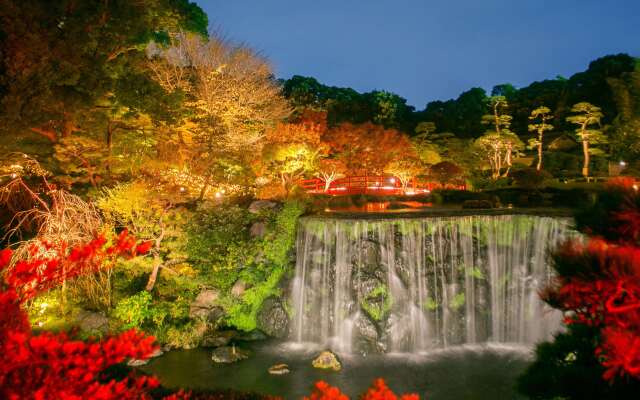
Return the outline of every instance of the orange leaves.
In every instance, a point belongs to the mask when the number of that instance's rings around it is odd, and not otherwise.
[[[350,173],[365,172],[371,174],[382,173],[384,169],[392,160],[401,159],[413,156],[413,148],[408,138],[399,131],[392,129],[386,129],[381,126],[370,123],[356,125],[349,123],[344,123],[329,130],[323,138],[335,156],[344,162]]]

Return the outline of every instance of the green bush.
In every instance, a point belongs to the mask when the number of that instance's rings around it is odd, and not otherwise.
[[[151,317],[151,313],[150,308],[152,300],[150,292],[143,291],[126,298],[118,302],[114,310],[113,315],[123,323],[123,329],[140,328],[147,319]]]

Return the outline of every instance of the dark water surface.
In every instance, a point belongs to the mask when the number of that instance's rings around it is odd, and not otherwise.
[[[351,356],[340,357],[344,368],[341,372],[326,372],[311,368],[311,361],[320,349],[292,349],[289,345],[261,343],[251,347],[253,353],[250,359],[231,365],[214,364],[210,358],[211,350],[201,349],[169,352],[149,363],[143,369],[158,376],[165,386],[172,388],[181,387],[195,389],[230,389],[282,396],[287,399],[298,399],[310,393],[313,383],[321,379],[338,387],[352,398],[356,398],[367,389],[375,378],[384,377],[391,389],[398,393],[418,393],[426,400],[500,400],[523,399],[515,393],[514,385],[518,375],[522,373],[530,361],[531,353],[529,349],[499,345],[466,346],[417,355]],[[266,370],[276,363],[287,363],[292,373],[282,376],[271,376]]]

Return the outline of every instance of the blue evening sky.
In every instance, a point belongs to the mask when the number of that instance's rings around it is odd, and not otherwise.
[[[518,87],[525,86],[533,81],[571,75],[586,68],[589,61],[604,55],[623,52],[640,57],[640,0],[194,0],[208,13],[212,29],[224,32],[229,39],[246,43],[270,59],[279,78],[288,78],[295,74],[315,77],[324,84],[354,88],[359,91],[388,90],[407,98],[409,103],[421,110],[429,100],[455,98],[463,91],[475,86],[489,90],[496,84],[511,83]]]

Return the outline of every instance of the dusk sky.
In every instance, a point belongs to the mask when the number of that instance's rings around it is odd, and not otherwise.
[[[195,0],[209,15],[211,28],[222,32],[232,40],[245,42],[269,58],[273,64],[278,78],[288,78],[293,75],[313,76],[326,85],[351,87],[359,91],[388,90],[407,98],[409,103],[421,109],[431,100],[453,98],[471,87],[478,86],[489,90],[496,84],[511,83],[518,87],[525,86],[533,81],[565,76],[584,70],[591,60],[604,55],[623,52],[640,57],[640,0],[444,0]]]

